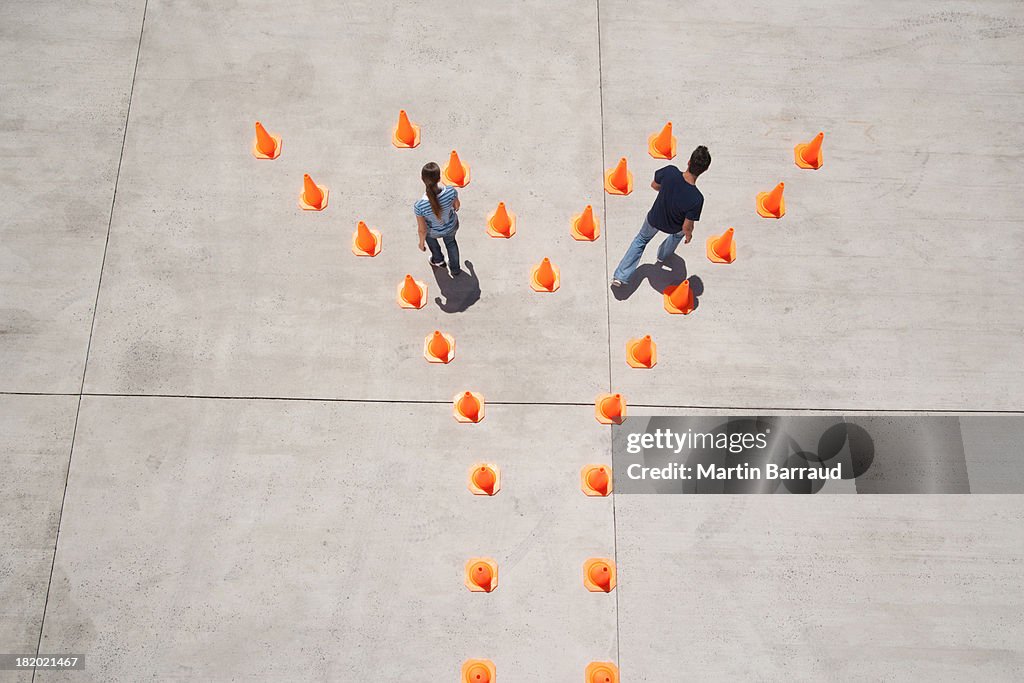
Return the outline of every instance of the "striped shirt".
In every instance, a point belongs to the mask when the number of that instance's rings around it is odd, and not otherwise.
[[[457,190],[453,187],[441,186],[438,195],[438,200],[441,207],[441,219],[435,216],[426,193],[414,204],[414,213],[418,216],[423,216],[427,224],[427,235],[436,238],[451,234],[458,226],[457,215],[452,206],[458,197]]]

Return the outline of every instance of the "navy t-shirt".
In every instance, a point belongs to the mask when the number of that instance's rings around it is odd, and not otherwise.
[[[685,181],[682,171],[673,165],[669,165],[655,171],[654,180],[661,188],[647,217],[647,222],[658,230],[673,234],[681,231],[684,219],[699,220],[704,200],[703,196],[696,186]]]

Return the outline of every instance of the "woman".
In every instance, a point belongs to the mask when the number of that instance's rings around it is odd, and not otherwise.
[[[419,249],[425,252],[428,245],[431,253],[430,265],[439,268],[446,266],[445,259],[440,247],[439,239],[444,241],[450,263],[450,272],[453,277],[461,273],[458,247],[455,236],[459,226],[457,211],[461,208],[456,188],[440,185],[441,170],[435,162],[429,162],[423,168],[420,174],[426,188],[423,197],[414,204],[414,212],[417,217],[419,240]]]

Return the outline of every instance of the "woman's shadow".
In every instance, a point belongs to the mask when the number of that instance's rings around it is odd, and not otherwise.
[[[660,294],[671,285],[677,285],[687,278],[687,270],[685,260],[673,253],[666,261],[660,264],[644,264],[638,267],[630,281],[618,287],[611,287],[611,291],[616,299],[621,301],[630,298],[642,284],[646,280],[652,288]],[[691,276],[689,280],[691,290],[695,296],[695,309],[699,303],[696,299],[703,294],[704,288],[701,279],[697,276]]]
[[[435,297],[435,301],[443,312],[450,313],[464,312],[479,300],[481,293],[479,279],[471,262],[466,260],[465,267],[459,275],[453,278],[446,268],[432,268],[439,290],[443,297]]]

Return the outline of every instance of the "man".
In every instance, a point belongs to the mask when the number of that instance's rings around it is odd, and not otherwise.
[[[627,250],[613,275],[612,286],[621,287],[633,277],[647,244],[660,232],[665,232],[667,236],[658,249],[657,260],[661,264],[674,252],[681,241],[688,244],[691,240],[694,222],[699,220],[704,200],[702,193],[696,188],[697,179],[710,165],[711,159],[707,146],[697,146],[691,155],[685,172],[681,172],[675,165],[668,165],[656,171],[651,186],[658,194],[640,230]]]

